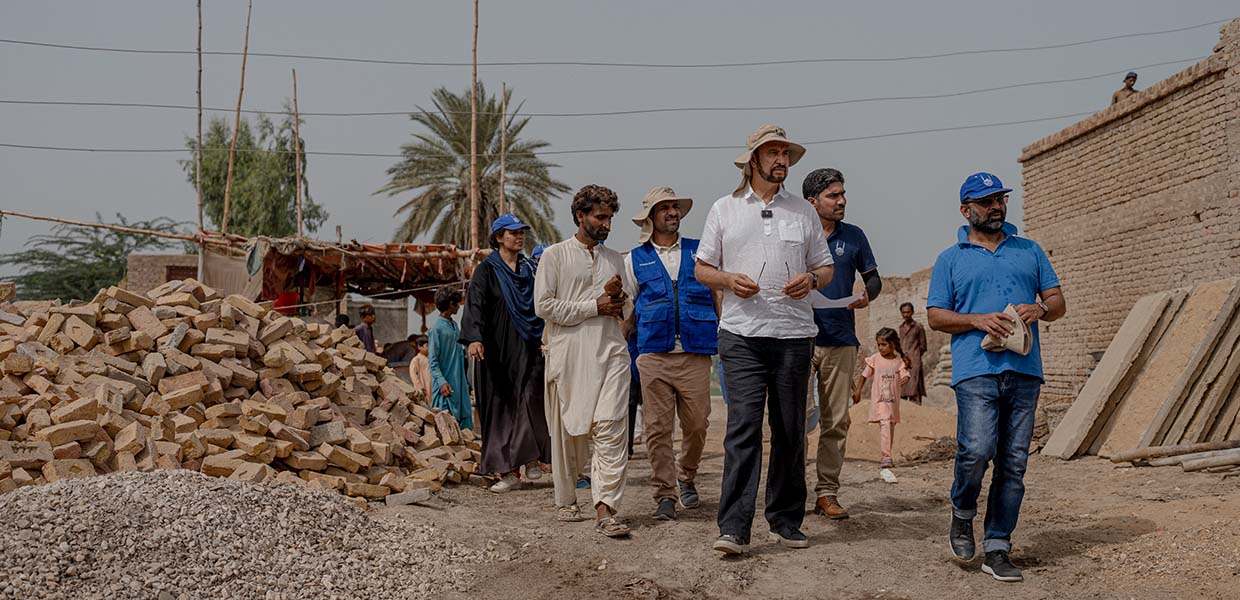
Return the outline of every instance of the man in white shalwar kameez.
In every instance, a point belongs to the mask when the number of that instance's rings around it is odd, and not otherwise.
[[[625,485],[630,361],[621,321],[631,309],[631,290],[621,254],[600,244],[610,233],[612,215],[619,209],[616,193],[605,187],[588,184],[575,195],[571,208],[578,230],[573,237],[545,249],[538,267],[535,284],[535,313],[546,321],[544,336],[545,349],[546,415],[551,439],[552,469],[557,517],[561,521],[584,521],[577,503],[576,481],[592,444],[591,489],[597,517],[596,530],[609,537],[627,537],[631,530],[615,517]]]

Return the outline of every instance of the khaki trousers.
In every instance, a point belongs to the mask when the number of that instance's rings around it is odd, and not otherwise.
[[[646,442],[651,466],[654,500],[679,499],[677,481],[694,482],[705,444],[710,410],[710,372],[712,363],[710,355],[683,353],[641,354],[636,361],[640,376],[643,408],[643,438]],[[673,446],[674,423],[679,416],[682,439],[679,460],[675,457]]]
[[[625,484],[625,472],[627,464],[627,417],[618,420],[593,422],[589,434],[576,436],[570,435],[564,428],[561,410],[561,400],[556,384],[548,384],[545,401],[547,421],[550,435],[552,475],[556,507],[577,505],[576,482],[588,456],[591,461],[591,488],[593,500],[592,507],[602,503],[614,510],[618,510]]]
[[[852,380],[856,373],[858,348],[851,346],[835,347],[815,346],[810,371],[810,392],[807,399],[807,414],[812,412],[814,399],[812,389],[816,377],[820,403],[819,435],[816,459],[817,480],[814,493],[819,497],[837,495],[840,485],[840,475],[844,460],[847,433],[850,425],[849,409],[852,397]]]

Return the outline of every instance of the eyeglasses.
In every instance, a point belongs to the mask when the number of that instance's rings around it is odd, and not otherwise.
[[[1009,197],[1006,193],[1002,195],[994,196],[990,196],[969,201],[971,203],[983,208],[987,208],[996,204],[1006,205],[1008,201]]]
[[[791,281],[791,271],[787,262],[783,263],[785,267],[786,277],[781,284],[778,280],[763,282],[763,276],[768,263],[764,261],[759,271],[756,283],[758,283],[760,289],[777,290],[782,290],[787,281]],[[772,277],[777,277],[774,272]]]

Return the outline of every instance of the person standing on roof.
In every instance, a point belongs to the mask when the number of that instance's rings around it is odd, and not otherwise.
[[[1113,93],[1111,104],[1114,105],[1138,93],[1134,87],[1137,80],[1137,73],[1133,72],[1128,72],[1123,81],[1124,85],[1122,88]]]

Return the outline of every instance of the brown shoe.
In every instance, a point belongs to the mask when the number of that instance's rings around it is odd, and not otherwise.
[[[814,514],[823,515],[833,520],[841,520],[849,518],[849,513],[838,501],[836,496],[825,496],[817,498]]]

